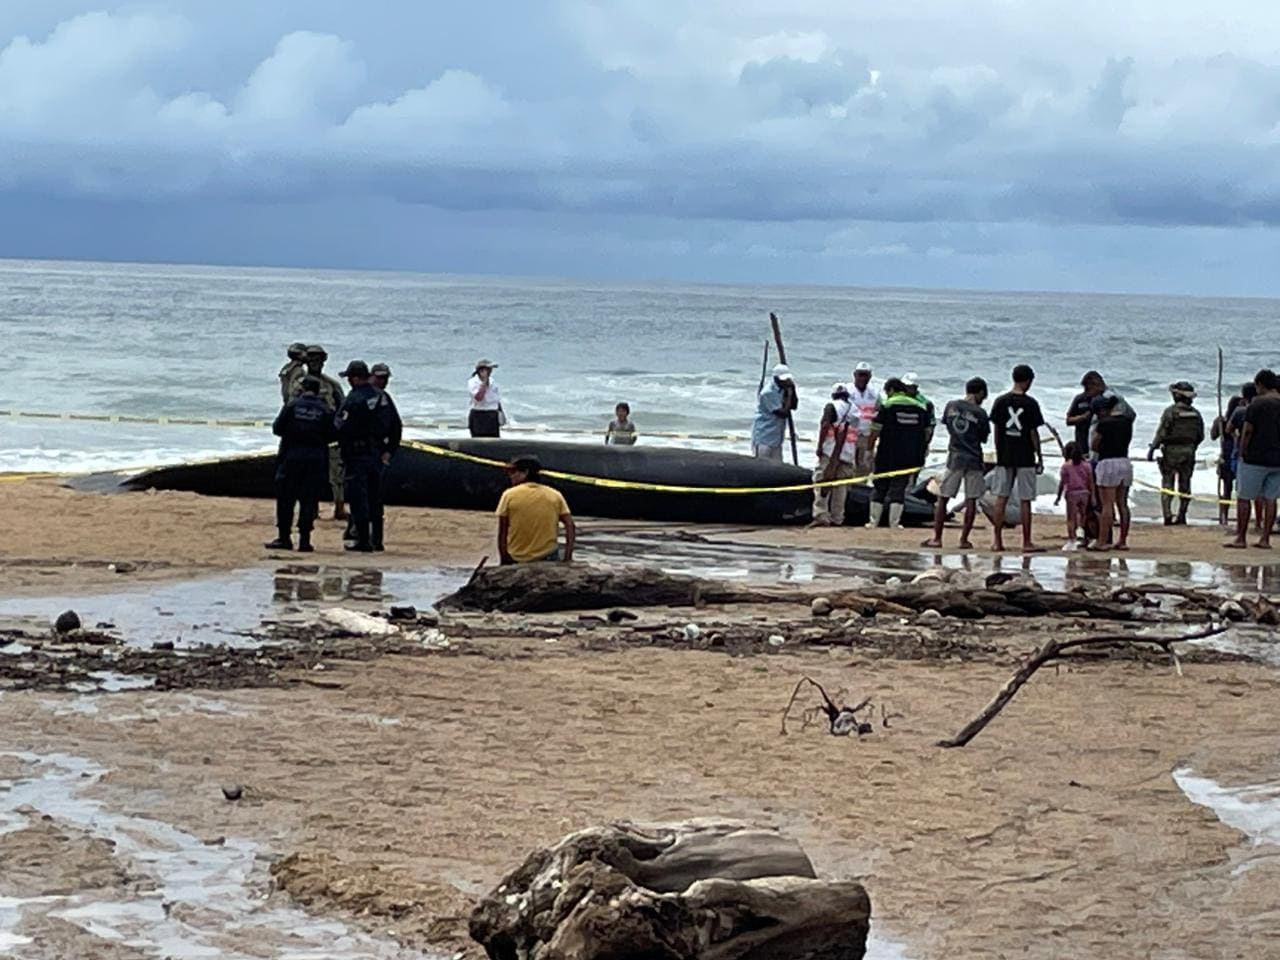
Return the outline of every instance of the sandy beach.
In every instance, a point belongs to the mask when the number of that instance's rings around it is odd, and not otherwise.
[[[670,648],[599,633],[565,616],[470,616],[452,649],[361,659],[335,657],[266,688],[86,694],[27,690],[0,693],[0,781],[40,778],[58,756],[80,758],[105,772],[74,790],[124,822],[113,846],[55,803],[17,811],[18,827],[0,835],[0,896],[29,901],[15,927],[21,957],[92,956],[123,960],[150,955],[62,915],[62,898],[148,897],[145,863],[122,841],[147,824],[166,824],[211,852],[252,847],[247,884],[261,910],[304,910],[408,949],[480,956],[464,935],[469,905],[536,846],[601,820],[729,816],[779,826],[801,839],[822,875],[860,877],[871,896],[882,957],[1280,957],[1280,860],[1275,843],[1255,843],[1180,790],[1175,770],[1238,787],[1280,779],[1275,733],[1280,717],[1280,675],[1264,664],[1204,659],[1177,671],[1161,656],[1076,661],[1042,671],[988,729],[963,750],[935,746],[981,708],[1047,628],[1037,620],[934,624],[886,620],[882,636],[945,636],[936,654],[904,660],[892,644],[728,653]],[[270,530],[271,504],[163,494],[102,498],[39,482],[0,485],[0,506],[11,528],[3,561],[10,595],[102,589],[121,580],[107,564],[137,564],[127,577],[164,579],[280,562],[259,546]],[[491,518],[476,514],[398,510],[391,512],[388,554],[353,562],[411,569],[435,563],[469,567],[490,549]],[[784,737],[778,723],[793,686],[807,674],[849,702],[869,695],[902,716],[864,738],[838,738],[793,719]],[[718,531],[709,539],[831,551],[870,542],[888,555],[913,549],[922,531]],[[1221,530],[1141,528],[1132,557],[1186,563],[1213,560]],[[209,903],[165,907],[185,930],[219,927],[205,942],[236,956],[264,933],[207,918]],[[804,622],[807,607],[646,611],[650,619]],[[319,541],[327,564],[352,564],[335,549],[339,530],[329,523]],[[556,622],[569,627],[548,641],[534,627]],[[242,800],[224,800],[221,784],[243,784]],[[1089,628],[1059,620],[1053,630]]]

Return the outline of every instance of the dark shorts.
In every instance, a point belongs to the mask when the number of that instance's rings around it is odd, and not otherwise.
[[[913,479],[913,475],[901,475],[903,476],[888,477],[874,480],[872,501],[876,503],[904,503],[908,487]]]
[[[469,428],[471,436],[475,438],[498,438],[500,434],[500,415],[498,410],[471,410],[469,414]]]

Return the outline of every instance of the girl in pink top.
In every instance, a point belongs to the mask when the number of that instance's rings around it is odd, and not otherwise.
[[[1087,532],[1087,516],[1095,491],[1092,465],[1084,460],[1083,453],[1074,441],[1065,446],[1065,460],[1060,471],[1060,482],[1055,505],[1060,504],[1065,493],[1067,504],[1067,520],[1068,538],[1064,549],[1072,549],[1077,540],[1077,529]]]

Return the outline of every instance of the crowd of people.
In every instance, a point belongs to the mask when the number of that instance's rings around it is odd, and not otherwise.
[[[383,362],[370,367],[362,360],[351,360],[339,376],[348,381],[349,392],[345,392],[340,382],[323,371],[329,355],[322,346],[293,343],[287,350],[288,361],[278,374],[283,405],[273,424],[273,433],[280,438],[276,474],[277,537],[265,545],[272,550],[292,550],[295,507],[297,511],[298,551],[313,552],[312,535],[326,481],[331,488],[335,520],[348,520],[343,547],[360,553],[384,550],[384,515],[381,477],[401,444],[403,426],[398,410],[387,389],[392,370]]]
[[[968,549],[980,503],[991,519],[993,551],[1003,551],[1006,518],[1016,515],[1023,553],[1041,551],[1033,537],[1033,505],[1045,464],[1040,431],[1046,427],[1062,449],[1056,504],[1066,503],[1067,549],[1080,545],[1094,551],[1129,550],[1135,411],[1095,370],[1087,372],[1063,419],[1074,439],[1064,444],[1032,393],[1036,372],[1026,363],[1012,368],[1009,388],[986,407],[990,388],[981,376],[969,379],[963,395],[944,404],[940,415],[912,372],[875,385],[870,363],[856,365],[849,383],[835,383],[819,420],[815,452],[813,526],[843,526],[850,480],[869,476],[872,490],[868,527],[900,527],[906,498],[924,468],[937,425],[947,432],[947,463],[935,490],[934,533],[922,546],[941,547],[952,500],[964,497],[959,547]],[[312,551],[311,537],[326,482],[332,491],[335,519],[347,521],[344,548],[365,553],[385,549],[382,476],[400,446],[403,424],[388,390],[390,366],[352,360],[341,373],[350,390],[324,371],[328,355],[321,346],[293,343],[279,378],[283,405],[272,427],[280,442],[277,469],[277,536],[267,547],[292,550],[295,509],[299,551]],[[1207,434],[1222,445],[1219,465],[1220,523],[1228,523],[1230,493],[1236,492],[1236,536],[1228,546],[1246,549],[1252,519],[1256,548],[1269,549],[1280,490],[1280,378],[1265,368],[1235,396]],[[499,552],[504,563],[573,557],[573,517],[559,492],[538,482],[541,466],[534,457],[522,457],[507,466],[512,484],[499,505]],[[1166,526],[1186,524],[1197,451],[1207,435],[1192,383],[1178,380],[1148,446],[1147,459],[1160,461],[1162,512]],[[780,363],[759,389],[752,433],[753,456],[782,463],[786,433],[799,406],[794,376]],[[492,360],[480,359],[469,380],[469,429],[472,437],[499,437],[506,418]],[[618,403],[603,439],[608,445],[633,445],[638,436],[628,403]],[[560,525],[568,532],[564,550],[557,545]]]
[[[1040,430],[1045,427],[1059,444],[1062,458],[1056,504],[1066,498],[1067,549],[1128,551],[1132,517],[1129,499],[1134,480],[1132,448],[1137,414],[1097,371],[1086,372],[1063,420],[1074,436],[1065,445],[1031,393],[1036,373],[1025,363],[1012,369],[1010,388],[995,399],[987,413],[988,385],[978,376],[966,382],[964,396],[946,403],[939,418],[932,402],[921,391],[916,373],[886,379],[879,389],[872,382],[872,367],[863,361],[853,371],[852,384],[834,384],[817,429],[815,484],[870,476],[873,489],[868,527],[900,526],[906,496],[923,468],[939,419],[948,436],[946,468],[937,487],[934,532],[922,546],[940,547],[951,500],[964,494],[960,547],[971,548],[971,533],[980,501],[989,500],[993,550],[1004,551],[1004,526],[1010,504],[1014,504],[1024,553],[1041,551],[1033,537],[1033,503],[1044,467]],[[1256,548],[1269,549],[1280,489],[1280,385],[1272,370],[1261,370],[1213,423],[1210,434],[1221,443],[1219,522],[1227,524],[1232,487],[1236,488],[1236,537],[1228,546],[1245,549],[1253,514]],[[1198,448],[1206,438],[1205,420],[1195,405],[1196,391],[1191,382],[1171,383],[1170,398],[1145,453],[1148,460],[1159,461],[1164,524],[1186,525]],[[786,432],[799,405],[794,378],[787,367],[779,364],[759,393],[751,440],[753,456],[781,463]],[[814,488],[813,526],[843,525],[849,485],[842,483]],[[988,439],[993,441],[992,463],[983,452]]]
[[[356,553],[385,550],[383,475],[402,443],[403,422],[387,388],[392,373],[388,364],[351,360],[339,376],[347,380],[350,391],[323,370],[329,356],[322,346],[299,343],[287,347],[288,361],[278,374],[283,405],[273,424],[273,433],[280,438],[275,478],[277,537],[264,546],[273,550],[292,550],[295,509],[299,552],[313,552],[312,535],[326,481],[332,493],[335,520],[347,520],[343,547]],[[502,564],[573,559],[575,525],[566,501],[557,490],[539,483],[541,465],[534,456],[519,457],[506,467],[511,483],[498,504],[498,550]],[[498,364],[483,358],[476,365],[468,386],[470,396],[469,427],[472,437],[498,437],[505,418],[499,389],[491,376]],[[619,403],[605,437],[606,444],[634,444],[637,435],[627,403]],[[565,528],[565,546],[559,548],[559,527]]]

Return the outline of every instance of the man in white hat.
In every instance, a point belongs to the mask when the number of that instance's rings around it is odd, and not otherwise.
[[[754,457],[779,462],[783,460],[782,452],[788,417],[798,406],[794,380],[788,366],[780,364],[773,368],[771,381],[758,395],[757,411],[752,430],[752,452]]]
[[[867,361],[861,361],[855,366],[852,376],[852,383],[847,385],[850,401],[856,410],[860,421],[865,424],[870,424],[874,420],[882,399],[880,388],[872,384],[872,367]],[[869,446],[870,434],[868,430],[860,430],[855,451],[855,475],[861,476],[870,473],[872,469],[872,454]]]

